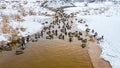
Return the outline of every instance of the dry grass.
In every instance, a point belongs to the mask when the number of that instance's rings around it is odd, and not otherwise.
[[[2,27],[1,31],[2,29],[3,34],[7,34],[9,30],[8,21],[9,17],[6,15],[4,16],[3,17],[3,18],[1,22]]]
[[[1,28],[1,33],[4,34],[9,34],[9,36],[10,36],[8,40],[10,41],[15,40],[19,39],[18,38],[18,31],[10,26],[8,23],[10,23],[8,21],[10,17],[11,16],[5,15],[2,17],[1,24],[2,27]],[[18,20],[16,19],[20,19],[20,16],[18,15],[14,15],[13,19]],[[2,41],[0,43],[1,43],[0,46],[6,44],[6,42]],[[26,30],[22,28],[21,30],[25,31]]]
[[[29,15],[31,16],[32,15],[36,15],[36,14],[33,10],[29,10]]]

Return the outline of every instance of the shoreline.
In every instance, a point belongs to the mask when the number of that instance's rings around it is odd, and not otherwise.
[[[94,42],[95,44],[96,45],[92,45],[93,42],[90,42],[88,46],[88,51],[91,61],[93,64],[94,68],[112,68],[109,62],[110,61],[107,61],[100,57],[100,55],[102,51],[101,47],[100,49],[100,44],[98,44]]]
[[[0,55],[1,61],[0,59],[0,64],[2,68],[24,68],[22,67],[27,68],[33,68],[33,65],[36,68],[57,68],[55,67],[60,68],[93,68],[93,66],[90,60],[89,55],[87,52],[87,47],[85,48],[83,48],[79,45],[82,43],[78,41],[71,42],[71,43],[67,40],[61,40],[57,39],[51,40],[42,39],[42,41],[40,38],[39,42],[31,42],[27,44],[27,49],[25,49],[24,53],[20,55],[15,55],[15,50],[9,52],[3,53],[5,55],[3,56]]]
[[[73,68],[75,63],[77,67],[76,68],[78,68],[78,66],[82,66],[81,65],[81,61],[85,63],[86,63],[92,67],[89,68],[111,68],[111,67],[108,61],[103,60],[105,59],[100,58],[100,56],[101,50],[99,46],[95,41],[94,43],[89,41],[87,47],[83,49],[84,48],[81,48],[80,44],[82,44],[78,41],[75,41],[71,43],[69,43],[69,42],[65,40],[61,40],[57,39],[53,40],[40,39],[39,42],[29,42],[31,43],[27,44],[27,48],[22,55],[18,55],[18,56],[13,54],[15,50],[8,52],[7,53],[5,57],[5,55],[2,57],[0,56],[2,58],[0,64],[5,68],[12,66],[12,68],[16,68],[17,65],[17,68],[19,68],[18,66],[22,67],[20,66],[22,65],[26,67],[24,68],[31,68],[29,64],[31,64],[36,67],[39,68],[39,67],[40,66],[34,63],[39,63],[41,64],[41,62],[47,62],[48,67],[49,66],[48,62],[49,63],[51,64],[52,62],[47,61],[53,59],[54,61],[53,63],[57,62],[58,64],[58,66],[62,66],[67,65],[59,62],[64,61],[68,61],[68,60],[63,59],[64,58],[63,57],[67,59],[68,58],[69,58],[69,62],[70,62],[71,66],[73,65]],[[73,61],[71,62],[70,60],[71,58],[75,58],[71,60]],[[59,59],[56,59],[55,57],[59,57]],[[82,58],[81,56],[83,54],[84,54]],[[4,66],[7,64],[9,66]],[[55,41],[56,41],[56,43],[52,42]],[[50,55],[54,55],[55,56],[50,56]],[[74,61],[74,64],[71,63]],[[22,63],[25,62],[26,64]],[[2,53],[5,54],[5,53],[6,52]],[[39,51],[40,53],[40,54],[38,53]],[[58,53],[58,54],[56,53],[57,51]],[[9,62],[13,61],[12,62],[12,63]],[[47,63],[43,64],[45,65]],[[46,43],[41,43],[44,42]],[[67,57],[68,56],[69,56],[71,57]],[[80,60],[75,60],[78,59]],[[32,62],[29,61],[31,60]],[[55,65],[51,66],[52,67]],[[60,59],[61,58],[62,58],[61,60]],[[3,60],[3,64],[2,62]],[[78,63],[79,61],[80,63]],[[15,67],[14,65],[15,63]],[[58,55],[55,55],[56,54]],[[46,55],[48,56],[45,56]],[[86,59],[85,58],[86,56]],[[49,60],[46,60],[47,59]],[[41,66],[43,65],[40,65]],[[84,60],[83,59],[82,61],[83,58]],[[86,60],[85,62],[84,59],[85,61]]]

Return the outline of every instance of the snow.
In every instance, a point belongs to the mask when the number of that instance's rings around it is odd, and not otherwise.
[[[83,2],[75,2],[74,4],[75,6],[84,7],[85,3]]]
[[[43,16],[29,16],[22,18],[26,21],[22,22],[17,23],[19,22],[11,22],[10,25],[15,28],[18,28],[16,27],[20,28],[21,27],[26,28],[26,31],[24,32],[20,31],[20,35],[23,36],[31,35],[37,32],[41,31],[41,30],[43,27],[42,23],[45,23],[47,21],[51,22],[52,20],[52,18],[51,17]]]
[[[76,17],[79,18],[86,20],[88,25],[90,29],[94,29],[97,33],[98,31],[99,36],[103,35],[104,37],[104,42],[100,43],[100,46],[102,50],[101,56],[99,56],[103,58],[108,61],[109,61],[112,66],[112,68],[119,68],[120,66],[120,42],[119,44],[120,40],[119,38],[120,32],[119,28],[120,24],[120,5],[118,4],[114,5],[112,2],[96,3],[89,3],[85,8],[84,3],[82,3],[77,2],[73,4],[78,7],[73,7],[64,9],[66,14],[74,13],[78,13]],[[26,17],[21,16],[24,21],[22,22],[15,21],[13,20],[9,20],[9,25],[13,27],[14,29],[23,27],[24,28],[27,30],[23,32],[24,31],[17,30],[20,32],[19,35],[24,36],[30,35],[35,33],[41,30],[43,27],[42,23],[47,22],[45,21],[52,22],[52,17],[42,16],[43,15],[38,16],[38,14],[30,16],[29,15],[25,16]],[[31,0],[27,2],[29,3],[25,5],[21,4],[23,7],[26,13],[30,11],[28,10],[32,10],[37,13],[39,12],[42,13],[46,13],[51,15],[55,13],[45,8],[41,7],[40,8],[41,3],[37,4],[33,3],[34,2],[37,0]],[[14,3],[8,4],[7,2],[7,9],[0,9],[0,19],[4,13],[5,14],[8,15],[15,14],[21,14],[17,11],[18,9],[18,7],[19,3]],[[66,3],[62,1],[58,0],[57,1],[51,0],[50,0],[45,4],[49,6],[47,7],[58,8],[62,6],[71,6],[71,4],[70,3]],[[85,24],[81,24],[75,23],[74,25],[76,28],[84,31],[86,29]],[[0,34],[0,41],[8,41],[8,36],[1,33]],[[16,9],[12,8],[12,5],[16,5]],[[1,24],[0,27],[1,29]],[[48,25],[43,25],[46,26]],[[24,0],[20,0],[22,1]],[[41,1],[43,0],[39,0]],[[0,20],[1,22],[1,19]]]
[[[80,24],[76,23],[76,25],[77,27],[79,29],[83,31],[87,30],[86,29],[85,24]],[[81,25],[79,26],[77,26],[77,25]]]
[[[119,12],[118,10],[120,9],[114,9],[114,10],[115,11],[110,11],[113,10],[113,8],[112,6],[107,12],[102,15],[89,15],[81,16],[83,15],[78,15],[78,17],[80,17],[86,20],[87,20],[88,23],[86,24],[88,24],[90,29],[93,29],[99,33],[99,36],[103,35],[105,39],[103,40],[105,41],[101,43],[100,46],[102,49],[101,57],[108,61],[109,61],[112,66],[112,68],[119,68],[120,66],[120,48],[119,50],[120,46],[120,42],[119,44],[120,40],[119,37],[120,33],[119,29],[120,23],[120,17]],[[78,28],[78,29],[82,29],[79,27],[81,26],[79,23]],[[106,15],[110,14],[108,13],[111,13],[111,16],[106,16]]]
[[[0,41],[7,41],[7,39],[2,35],[0,35]]]
[[[16,29],[17,28],[25,28],[25,31],[18,30],[20,36],[24,36],[31,35],[41,30],[43,27],[42,23],[46,22],[46,21],[50,22],[52,21],[52,17],[48,17],[44,15],[41,14],[45,14],[45,13],[49,15],[53,15],[54,13],[54,12],[45,8],[41,7],[40,8],[41,3],[43,3],[43,0],[39,0],[42,2],[39,3],[38,4],[36,1],[38,0],[29,0],[27,4],[23,4],[23,1],[27,1],[25,0],[16,0],[20,2],[16,2],[12,3],[11,0],[7,0],[10,2],[8,3],[4,2],[5,5],[7,6],[6,9],[2,9],[0,8],[0,21],[2,20],[2,16],[5,15],[9,16],[17,14],[21,16],[20,17],[25,21],[20,22],[15,20],[13,20],[10,16],[8,21],[10,22],[8,23],[12,28]],[[5,38],[4,33],[3,35],[1,29],[0,30],[0,41],[8,41],[8,38]],[[22,16],[20,12],[18,11],[21,11],[19,6],[21,5],[24,11],[27,15],[26,16]],[[28,14],[30,10],[34,10],[32,11],[38,13],[35,15],[29,16],[29,14]],[[0,27],[1,28],[2,28],[1,24],[0,22]],[[3,4],[1,2],[0,6]],[[39,16],[37,15],[40,14]],[[34,2],[35,2],[36,2],[35,4]],[[9,36],[8,34],[7,36]]]
[[[98,31],[99,36],[102,36],[103,34],[104,38],[104,42],[102,42],[101,41],[100,46],[102,50],[101,56],[99,57],[106,59],[104,60],[109,61],[112,67],[113,68],[119,68],[120,66],[120,42],[119,44],[120,40],[119,38],[120,32],[119,28],[120,29],[119,25],[120,27],[120,5],[118,4],[114,5],[114,4],[110,2],[106,2],[104,3],[89,3],[87,7],[84,7],[84,3],[73,3],[77,6],[79,7],[72,7],[64,9],[66,11],[64,12],[68,14],[72,13],[76,13],[76,12],[78,13],[76,17],[82,19],[87,20],[87,23],[90,29],[94,29],[97,33]],[[76,23],[77,29],[83,30],[87,29],[86,28],[84,24],[80,24]]]
[[[47,0],[49,1],[45,4],[49,7],[58,8],[64,6],[73,6],[69,3],[65,3],[64,1],[58,0]]]
[[[100,45],[102,49],[102,52],[101,57],[102,57],[106,60],[108,60],[111,64],[113,68],[118,68],[120,66],[119,63],[115,63],[118,62],[120,62],[120,58],[119,54],[120,56],[120,51],[119,47],[120,47],[119,43],[120,41],[119,37],[120,33],[119,29],[120,23],[119,24],[120,20],[120,16],[114,16],[107,18],[109,17],[105,17],[101,16],[98,17],[94,16],[96,17],[92,16],[96,19],[95,20],[91,19],[91,22],[88,23],[94,22],[96,23],[91,23],[93,24],[89,26],[93,27],[99,34],[101,34],[105,36],[105,41]],[[92,17],[87,18],[89,19]],[[112,57],[113,56],[115,57]]]
[[[1,10],[0,13],[4,14],[5,15],[9,15],[12,14],[10,15],[15,14],[19,14],[16,10],[6,9],[5,10]]]

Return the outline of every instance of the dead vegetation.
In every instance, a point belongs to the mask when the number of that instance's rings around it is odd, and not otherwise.
[[[9,37],[8,41],[11,41],[12,42],[18,39],[19,38],[18,34],[20,33],[18,31],[19,29],[24,32],[26,29],[22,27],[20,28],[16,28],[16,29],[9,25],[9,19],[11,16],[5,15],[1,18],[3,19],[0,21],[1,25],[1,30],[0,30],[2,34],[6,34],[10,36]],[[12,16],[12,17],[13,20],[20,21],[20,19],[21,19],[19,15],[16,15]],[[1,41],[0,44],[0,46],[7,43],[5,42],[7,41]]]

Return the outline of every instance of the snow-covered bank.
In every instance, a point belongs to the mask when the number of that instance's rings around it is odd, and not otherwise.
[[[39,6],[45,1],[39,2],[38,2],[35,0],[34,2],[32,1],[26,1],[20,0],[22,1],[15,2],[7,1],[9,2],[4,1],[0,3],[0,46],[2,45],[1,42],[4,42],[2,41],[7,42],[12,40],[9,38],[14,37],[11,35],[16,34],[16,36],[24,36],[31,35],[41,30],[43,26],[42,23],[46,23],[44,22],[48,21],[48,23],[52,21],[52,17],[48,17],[48,16],[52,16],[54,15],[54,11],[53,13],[52,11],[45,8]],[[7,35],[7,39],[6,37]]]
[[[17,23],[19,22],[10,22],[10,26],[14,27],[16,29],[17,28],[21,28],[22,27],[26,29],[26,31],[24,32],[20,31],[19,35],[24,36],[30,35],[35,33],[39,31],[41,31],[41,30],[43,27],[42,23],[45,23],[47,21],[52,22],[52,18],[51,17],[43,16],[29,16],[22,18],[26,21],[22,22]]]
[[[25,20],[22,22],[10,21],[9,24],[10,28],[11,26],[12,28],[17,30],[18,34],[18,36],[22,37],[23,36],[24,37],[30,35],[32,35],[36,33],[41,31],[43,27],[49,25],[50,22],[51,24],[52,20],[53,22],[52,17],[42,16],[29,16],[22,18]],[[11,32],[10,34],[8,33],[9,34],[4,34],[0,33],[0,41],[8,42],[12,40],[10,40]],[[44,22],[48,21],[48,24],[47,25],[43,25],[42,23],[46,23]],[[21,28],[25,29],[23,32],[21,29]],[[5,44],[4,42],[3,44]]]
[[[119,38],[120,32],[119,30],[120,26],[119,28],[120,24],[120,6],[119,4],[115,4],[108,2],[110,3],[105,2],[107,3],[95,4],[94,3],[88,4],[87,8],[86,6],[85,8],[83,3],[76,3],[76,5],[80,6],[78,7],[73,7],[65,9],[65,13],[69,14],[72,13],[77,13],[77,16],[75,17],[83,19],[87,21],[87,25],[88,24],[90,29],[94,29],[97,33],[98,31],[99,36],[103,35],[104,37],[104,42],[100,43],[100,46],[102,50],[101,57],[110,62],[110,63],[112,67],[113,68],[119,68],[120,66],[120,51],[119,46],[120,48],[120,42],[119,44],[120,40]],[[82,29],[84,30],[86,29],[85,26],[86,25],[78,24],[77,23],[77,27],[78,29]]]
[[[43,26],[43,25],[40,24],[42,23],[46,23],[44,22],[48,21],[48,23],[52,21],[52,17],[46,17],[48,16],[52,16],[56,13],[42,6],[54,7],[52,8],[58,8],[62,6],[71,6],[71,4],[69,3],[65,3],[64,1],[56,0],[47,0],[47,2],[43,0],[14,0],[16,1],[8,0],[2,0],[4,1],[0,1],[0,29],[1,27],[0,32],[1,39],[0,37],[0,42],[2,41],[6,41],[7,43],[8,39],[7,40],[3,39],[5,38],[3,34],[5,33],[3,31],[7,32],[4,34],[9,36],[10,34],[11,33],[12,35],[12,32],[10,32],[9,28],[10,28],[14,31],[17,32],[16,35],[17,35],[18,32],[20,36],[25,36],[29,34],[32,34],[38,31],[38,30],[40,31]],[[19,29],[23,28],[25,30],[24,32]],[[3,19],[4,18],[6,19]],[[6,26],[8,27],[5,27]],[[6,31],[7,30],[9,31]]]
[[[100,46],[102,49],[101,57],[102,57],[106,60],[110,62],[113,68],[119,68],[120,66],[120,52],[119,48],[120,46],[119,42],[120,42],[119,36],[120,32],[119,29],[120,23],[120,4],[115,4],[108,2],[110,3],[105,2],[107,3],[101,3],[99,4],[95,3],[91,3],[86,6],[85,7],[83,3],[79,3],[75,4],[80,6],[78,7],[72,7],[64,9],[65,13],[69,14],[68,15],[72,13],[74,16],[75,17],[82,19],[84,19],[88,22],[86,22],[88,25],[90,29],[94,29],[97,33],[98,31],[99,36],[103,35],[104,37],[104,42],[101,43]],[[35,3],[29,2],[26,4],[22,4],[16,3],[6,4],[7,6],[5,9],[4,5],[0,10],[1,10],[0,13],[0,41],[8,41],[6,37],[3,33],[5,33],[1,30],[4,26],[8,27],[5,25],[8,24],[13,27],[12,28],[16,29],[17,28],[23,28],[26,30],[24,31],[18,30],[19,34],[22,36],[26,36],[26,35],[35,33],[38,31],[40,31],[43,26],[43,25],[40,24],[47,22],[46,21],[50,22],[52,21],[52,17],[46,17],[47,13],[49,16],[53,16],[55,12],[53,12],[43,7],[41,7],[41,3],[36,4],[38,3],[37,2]],[[70,4],[65,4],[65,2],[58,0],[49,0],[48,2],[43,5],[54,8],[58,8],[62,6],[70,6]],[[75,28],[77,25],[77,28],[81,30],[85,30],[86,28],[84,24],[75,24]],[[4,19],[2,17],[3,17],[6,12],[6,16]],[[3,20],[5,19],[6,19],[5,21]],[[6,24],[2,24],[5,23],[7,23]],[[77,13],[77,17],[76,15]],[[9,5],[11,6],[8,6]],[[42,16],[43,15],[45,16]],[[20,21],[17,21],[18,20]]]
[[[119,63],[120,65],[119,61],[120,63],[120,51],[119,46],[120,48],[120,42],[119,44],[120,40],[119,37],[120,33],[119,29],[120,23],[119,24],[120,20],[120,16],[114,16],[108,17],[101,15],[98,16],[96,15],[92,16],[79,16],[82,18],[86,19],[88,23],[86,24],[88,24],[90,29],[93,29],[99,33],[99,35],[104,35],[104,42],[101,43],[100,46],[102,49],[101,57],[108,61],[109,61],[112,66],[112,68],[118,68],[120,67]]]
[[[76,12],[83,16],[84,15],[105,15],[109,17],[109,16],[116,15],[120,15],[120,10],[119,12],[120,6],[119,4],[114,4],[110,2],[106,3],[108,2],[104,3],[99,3],[101,4],[97,3],[88,3],[88,7],[87,5],[85,8],[84,3],[78,3],[76,4],[75,2],[76,6],[79,6],[77,7],[73,7],[64,9],[65,11],[65,13],[70,14],[71,13],[75,13]],[[81,5],[81,6],[80,7],[80,5]]]
[[[65,6],[71,6],[73,5],[69,3],[65,3],[65,1],[61,0],[48,0],[48,2],[44,4],[48,6],[48,7],[59,8]]]

